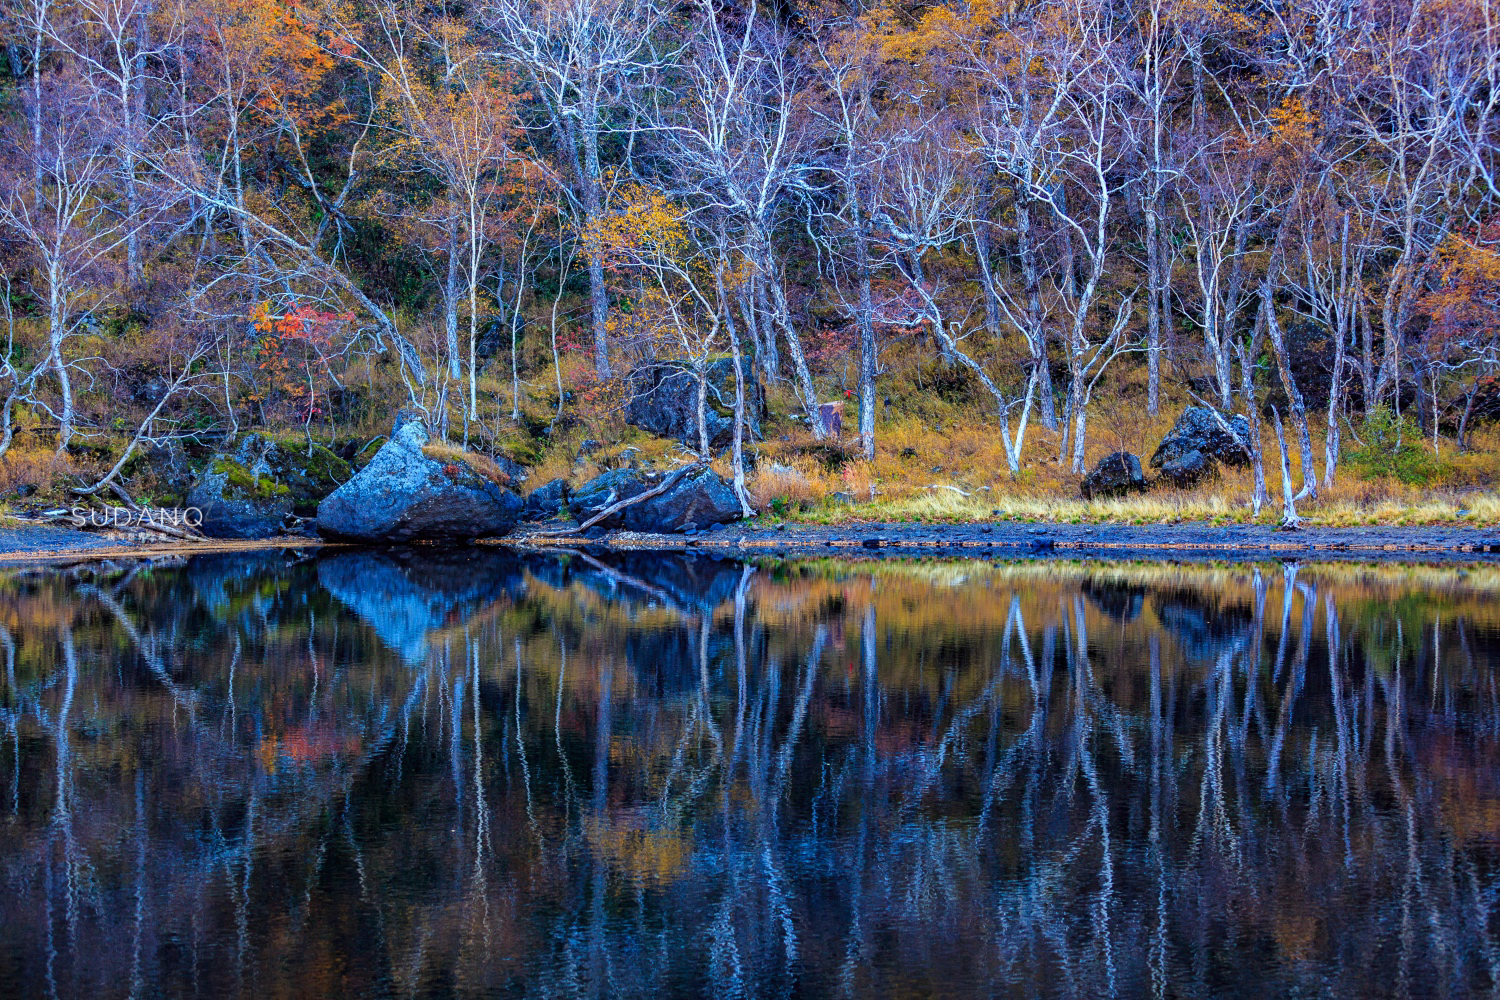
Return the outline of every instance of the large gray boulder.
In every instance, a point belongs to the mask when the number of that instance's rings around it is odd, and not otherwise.
[[[460,541],[506,534],[515,526],[522,507],[522,499],[466,461],[461,453],[427,454],[429,436],[419,420],[400,421],[391,437],[361,471],[318,505],[317,530],[327,537],[351,541],[393,543],[415,540]]]
[[[740,519],[742,512],[732,487],[708,468],[683,477],[667,492],[619,511],[599,523],[600,527],[652,533],[675,533],[703,529]],[[618,469],[604,473],[575,490],[569,500],[569,510],[580,524],[616,502],[637,496],[658,486],[671,473],[646,473],[630,469]]]
[[[623,468],[605,472],[572,491],[567,501],[569,511],[577,522],[582,523],[618,501],[631,498],[651,488],[655,483],[646,481],[650,478],[638,470]],[[620,511],[599,522],[599,526],[608,529],[616,529],[624,526],[624,511]]]
[[[202,531],[211,537],[252,539],[273,537],[283,532],[289,516],[312,517],[320,501],[352,476],[349,464],[325,447],[313,444],[310,455],[304,447],[281,444],[261,433],[243,434],[233,447],[213,456],[187,495],[187,505],[202,511]]]
[[[1247,465],[1249,461],[1247,450],[1250,440],[1250,432],[1247,418],[1241,415],[1225,418],[1222,424],[1216,412],[1206,407],[1188,407],[1183,412],[1172,429],[1159,445],[1150,461],[1150,467],[1160,469],[1166,463],[1187,456],[1189,452],[1198,451],[1208,460],[1235,466]]]
[[[1113,453],[1100,460],[1095,467],[1082,481],[1080,486],[1083,497],[1090,500],[1121,497],[1131,492],[1143,491],[1147,484],[1138,458],[1133,454],[1121,451]]]
[[[629,396],[625,413],[627,422],[661,437],[676,438],[695,450],[699,444],[697,410],[698,376],[687,362],[663,361],[638,365],[628,376]],[[733,358],[725,358],[709,362],[705,371],[706,394],[705,427],[711,448],[720,449],[732,442],[735,387]],[[758,437],[765,412],[764,393],[748,362],[741,361],[745,383],[747,428],[751,437]]]

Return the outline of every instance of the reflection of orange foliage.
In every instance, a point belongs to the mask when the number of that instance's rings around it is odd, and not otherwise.
[[[607,826],[594,821],[587,822],[585,831],[590,847],[612,866],[632,876],[642,876],[657,882],[673,881],[687,873],[693,848],[691,840],[675,832],[649,828],[644,823],[634,824],[630,815],[615,813]]]
[[[268,773],[276,773],[284,761],[294,765],[310,764],[315,765],[332,760],[348,758],[358,753],[361,745],[357,737],[329,729],[321,729],[308,725],[300,725],[281,733],[269,735],[262,739],[258,747],[258,755],[263,768]]]

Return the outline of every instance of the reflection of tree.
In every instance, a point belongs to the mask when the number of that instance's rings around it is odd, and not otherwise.
[[[11,819],[0,825],[0,905],[23,994],[404,995],[1007,995],[1470,994],[1494,987],[1492,842],[1500,835],[1500,698],[1494,580],[1318,567],[1169,569],[806,564],[771,568],[602,558],[523,562],[499,552],[460,557],[196,560],[186,567],[18,575],[0,579],[0,649],[5,657],[1,774]],[[400,623],[381,619],[380,592],[402,603]]]

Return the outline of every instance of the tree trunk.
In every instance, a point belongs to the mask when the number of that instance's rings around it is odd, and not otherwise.
[[[860,362],[859,395],[860,405],[859,426],[862,453],[868,461],[875,458],[875,383],[878,361],[877,346],[874,332],[871,275],[866,236],[861,227],[855,232],[856,264],[859,275],[859,313],[857,319],[860,342]]]
[[[444,289],[444,324],[448,361],[447,367],[450,381],[457,382],[461,379],[461,359],[457,333],[458,324],[459,272],[457,223],[453,222],[450,228],[449,237],[447,274]]]
[[[1317,497],[1317,479],[1311,438],[1304,401],[1290,368],[1290,361],[1282,329],[1276,314],[1270,287],[1270,278],[1261,284],[1261,306],[1270,335],[1279,376],[1288,397],[1290,410],[1298,431],[1300,459],[1302,466],[1303,485],[1299,496]]]
[[[1330,490],[1334,484],[1336,468],[1340,458],[1341,444],[1341,430],[1339,422],[1342,414],[1345,381],[1343,373],[1346,351],[1345,342],[1346,330],[1340,326],[1335,335],[1335,355],[1331,377],[1325,441],[1325,464],[1322,486]]]
[[[769,385],[781,380],[781,366],[776,334],[776,324],[773,311],[767,296],[767,276],[758,274],[754,278],[754,299],[751,305],[758,310],[761,322],[764,326],[762,337],[765,348],[765,356],[762,369]]]
[[[786,341],[792,360],[808,421],[815,439],[821,439],[826,435],[820,420],[816,393],[800,340],[791,322],[783,284],[780,273],[776,270],[768,249],[763,247],[763,271],[770,286],[775,310],[774,314],[776,322]]]
[[[1032,244],[1029,203],[1024,197],[1018,197],[1015,208],[1018,252],[1020,259],[1027,303],[1027,321],[1031,329],[1026,333],[1033,366],[1037,377],[1041,420],[1047,429],[1053,431],[1058,429],[1053,386],[1042,319],[1040,292],[1040,282],[1035,250]]]
[[[1248,351],[1236,340],[1234,345],[1241,368],[1241,394],[1245,407],[1249,428],[1250,455],[1254,482],[1252,501],[1253,516],[1258,516],[1268,498],[1261,445],[1260,411],[1257,405],[1254,385],[1253,362],[1259,350],[1259,326],[1258,322]]]
[[[702,460],[707,463],[712,458],[706,426],[706,397],[707,393],[706,360],[697,364],[696,414],[699,442],[699,453]]]
[[[1154,189],[1147,199],[1145,208],[1148,281],[1148,305],[1147,358],[1148,366],[1147,413],[1155,416],[1159,409],[1160,393],[1160,365],[1162,342],[1161,303],[1163,285],[1162,276],[1162,263],[1160,259],[1158,205]]]
[[[601,260],[591,253],[588,263],[591,315],[595,367],[598,377],[606,379],[612,377],[608,348],[608,293]],[[597,225],[602,214],[597,128],[591,122],[584,125],[585,159],[583,185],[583,198],[586,222],[591,228]]]
[[[742,516],[749,518],[756,513],[750,502],[745,479],[743,452],[743,442],[746,412],[745,382],[740,339],[732,314],[732,307],[724,285],[722,270],[716,275],[720,308],[724,315],[729,334],[734,367],[735,391],[732,462],[733,470],[733,488],[741,506]]]
[[[74,402],[68,366],[63,357],[63,345],[66,333],[66,318],[63,297],[57,286],[58,279],[57,268],[53,266],[50,294],[49,325],[49,342],[50,364],[58,379],[61,396],[57,450],[59,454],[66,450],[74,433]]]
[[[998,334],[1001,328],[1001,311],[999,299],[994,289],[994,280],[990,258],[991,248],[988,218],[981,220],[974,226],[975,248],[976,259],[981,273],[981,283],[984,296],[986,329],[993,334]]]
[[[1279,452],[1283,508],[1280,527],[1291,529],[1300,527],[1300,520],[1296,512],[1288,452],[1282,422],[1278,411],[1274,405],[1271,409]]]

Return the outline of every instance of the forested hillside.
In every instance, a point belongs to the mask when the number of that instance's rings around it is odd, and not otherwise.
[[[5,0],[0,75],[1,489],[18,496],[125,495],[141,501],[179,501],[207,458],[252,429],[359,463],[399,409],[417,412],[435,438],[576,481],[615,464],[709,457],[758,511],[883,502],[937,515],[1002,508],[1001,497],[1076,497],[1081,474],[1115,450],[1147,456],[1186,406],[1209,406],[1248,429],[1244,469],[1172,482],[1180,505],[1278,497],[1283,479],[1306,501],[1364,503],[1488,487],[1500,469],[1500,197],[1495,130],[1500,124],[1500,10],[1487,0],[1046,0],[935,5],[665,4],[652,0],[290,3],[250,0]],[[626,421],[650,361],[673,363],[696,384],[700,429],[673,446]],[[826,403],[843,404],[843,437],[827,441]],[[709,411],[736,429],[710,441]]]

